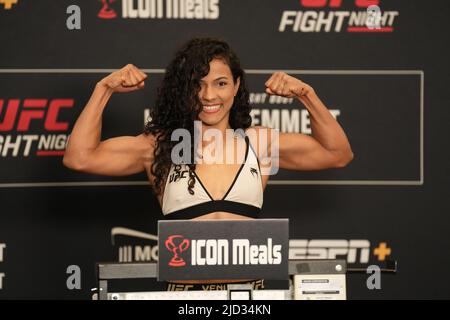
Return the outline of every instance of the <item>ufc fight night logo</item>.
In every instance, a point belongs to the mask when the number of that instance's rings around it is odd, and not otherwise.
[[[394,32],[394,22],[399,15],[399,11],[390,11],[384,10],[381,4],[382,0],[296,0],[302,10],[287,10],[282,12],[278,30],[282,32],[319,33],[323,32],[327,33],[332,32],[338,33],[342,32],[357,33],[365,32],[374,33]],[[343,10],[345,5],[346,8],[352,7],[356,10]]]
[[[72,108],[75,104],[74,99],[38,99],[27,98],[23,99],[0,99],[0,153],[1,157],[16,157],[20,155],[26,157],[35,152],[36,156],[58,156],[63,155],[68,135],[64,134],[69,130],[69,123],[66,121],[62,121],[60,115],[63,109],[68,108]],[[42,131],[37,135],[36,131]]]

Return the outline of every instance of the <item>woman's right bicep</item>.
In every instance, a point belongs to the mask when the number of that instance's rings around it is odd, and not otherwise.
[[[97,148],[84,159],[75,170],[88,173],[109,176],[125,176],[139,173],[145,171],[145,165],[153,155],[153,141],[155,140],[148,136],[142,134],[138,136],[124,136],[111,138],[100,142]]]

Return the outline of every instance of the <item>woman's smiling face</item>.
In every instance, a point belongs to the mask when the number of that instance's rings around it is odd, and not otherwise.
[[[226,121],[228,126],[229,115],[231,107],[233,106],[234,98],[239,88],[240,82],[239,78],[234,82],[232,73],[228,65],[223,59],[215,58],[209,63],[210,69],[209,74],[200,80],[200,86],[199,99],[202,105],[202,109],[199,115],[199,119],[203,122],[204,125],[215,126]]]

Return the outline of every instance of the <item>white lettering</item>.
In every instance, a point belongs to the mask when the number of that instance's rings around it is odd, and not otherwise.
[[[311,134],[310,119],[309,112],[305,109],[284,109],[262,108],[264,109],[257,108],[253,108],[250,114],[252,118],[252,125],[258,125],[280,130],[282,132],[292,132],[296,133],[299,132],[305,134]],[[340,109],[329,109],[332,116],[336,119],[341,113]]]
[[[278,32],[283,32],[286,30],[286,26],[294,24],[293,19],[297,14],[297,12],[295,11],[284,11],[282,14],[282,16],[278,30],[280,31]],[[300,14],[301,16],[301,11]]]
[[[75,5],[71,5],[67,7],[66,12],[66,13],[71,15],[66,19],[66,27],[70,30],[80,30],[81,28],[81,10],[79,6]]]
[[[370,252],[370,242],[366,240],[304,240],[291,239],[289,242],[289,259],[335,259],[339,256],[346,256],[348,263],[355,263],[358,259],[357,255],[359,252],[359,263],[368,263]]]
[[[8,149],[13,149],[13,153],[12,156],[14,156],[14,157],[18,155],[18,153],[21,141],[21,136],[17,136],[16,140],[13,144],[11,141],[11,137],[9,134],[7,137],[6,135],[6,140],[5,142],[2,136],[0,136],[0,147],[2,150],[2,156],[5,157],[6,157],[8,153]]]
[[[250,245],[249,240],[245,239],[236,240],[238,239],[234,240],[233,241],[233,256],[232,260],[233,265],[240,264],[238,265],[245,264],[249,264],[249,253],[248,255],[249,247]]]
[[[379,266],[375,265],[370,265],[367,269],[367,274],[371,274],[368,278],[366,282],[366,285],[369,290],[373,290],[375,289],[380,290],[381,288],[381,271]]]
[[[229,265],[229,247],[228,240],[224,239],[209,239],[207,240],[203,239],[198,240],[192,240],[191,263],[193,266],[198,265]]]
[[[4,249],[6,248],[6,244],[4,243],[0,243],[0,262],[3,262],[4,258]]]
[[[81,270],[79,266],[75,265],[71,265],[67,267],[66,273],[70,275],[67,279],[66,281],[66,285],[69,290],[73,290],[75,289],[80,290],[81,288]]]
[[[24,156],[29,156],[30,151],[32,142],[38,140],[38,135],[24,135],[22,139],[26,141],[25,151],[24,149]]]
[[[122,18],[141,19],[204,19],[219,19],[219,0],[136,0],[122,0]]]
[[[232,264],[235,265],[280,264],[282,261],[281,253],[282,245],[272,245],[272,238],[267,238],[267,244],[261,245],[250,245],[250,241],[247,239],[234,239],[232,242]],[[198,239],[191,242],[191,266],[216,265],[229,265],[229,242],[225,239]]]
[[[178,310],[178,314],[181,315],[204,315],[207,319],[210,315],[213,307],[189,306],[187,303],[184,307],[179,307]]]

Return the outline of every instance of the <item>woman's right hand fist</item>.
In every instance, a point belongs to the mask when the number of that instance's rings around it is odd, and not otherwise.
[[[110,89],[114,92],[118,92],[122,93],[135,91],[143,88],[145,84],[144,80],[147,78],[147,75],[130,63],[123,68],[112,73],[107,76],[98,83]]]

